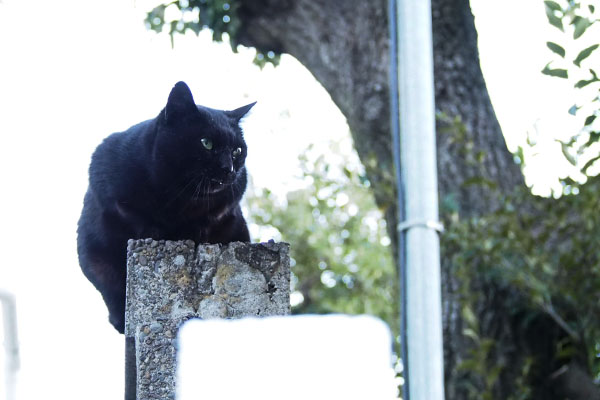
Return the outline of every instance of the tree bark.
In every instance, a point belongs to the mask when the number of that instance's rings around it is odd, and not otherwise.
[[[299,60],[325,88],[347,119],[359,157],[364,165],[378,205],[384,213],[393,245],[397,244],[396,229],[397,222],[395,187],[389,109],[389,39],[387,19],[387,2],[383,0],[239,0],[238,16],[241,24],[235,40],[243,45],[290,54]],[[440,207],[443,212],[456,212],[462,217],[480,216],[491,212],[499,206],[499,199],[524,183],[521,172],[507,148],[491,104],[480,67],[475,26],[468,0],[432,0],[436,108],[438,113],[437,140]],[[488,290],[487,300],[476,311],[485,333],[495,338],[503,347],[499,356],[506,361],[509,372],[500,375],[493,391],[494,398],[503,399],[514,394],[514,379],[521,371],[512,371],[521,360],[520,350],[531,338],[521,336],[509,311],[497,300],[503,296],[514,296],[512,289],[480,286],[479,290]],[[466,399],[465,384],[471,378],[458,368],[470,347],[464,335],[460,301],[450,262],[450,254],[445,253],[442,262],[446,391],[448,399]],[[546,320],[546,330],[552,339],[559,328]],[[588,387],[597,390],[588,374]],[[579,372],[576,378],[581,379],[582,369],[571,368]],[[470,382],[477,387],[482,382]]]

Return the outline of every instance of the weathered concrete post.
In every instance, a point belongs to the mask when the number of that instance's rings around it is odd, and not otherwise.
[[[127,293],[125,333],[126,337],[126,400],[174,399],[176,356],[175,340],[179,325],[191,318],[237,318],[248,316],[286,315],[290,313],[289,290],[289,244],[272,242],[255,244],[237,242],[226,245],[201,245],[196,248],[193,241],[158,241],[147,239],[129,241],[127,259]]]

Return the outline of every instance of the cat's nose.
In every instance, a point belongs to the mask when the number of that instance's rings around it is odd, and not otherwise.
[[[224,156],[219,158],[219,165],[223,174],[228,174],[234,171],[233,161],[230,156]]]
[[[229,177],[234,173],[234,169],[233,164],[229,164],[231,165],[221,167],[221,172],[223,176]]]
[[[230,171],[227,172],[225,176],[226,176],[225,180],[228,182],[233,182],[235,178],[236,174],[233,168],[233,166]]]

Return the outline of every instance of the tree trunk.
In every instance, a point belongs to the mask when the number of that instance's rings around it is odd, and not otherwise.
[[[305,66],[325,88],[347,119],[359,157],[365,166],[378,205],[384,212],[392,242],[396,244],[396,202],[389,109],[389,39],[387,19],[387,2],[383,0],[239,0],[238,16],[241,24],[235,40],[244,45],[291,54]],[[477,36],[468,0],[432,0],[436,107],[438,114],[437,140],[440,210],[457,213],[462,217],[479,216],[492,211],[500,205],[498,199],[525,184],[520,169],[507,149],[489,98],[480,67],[477,45]],[[446,390],[448,399],[467,399],[466,387],[483,385],[458,368],[470,346],[464,334],[456,283],[449,260],[452,254],[445,253],[442,262]],[[501,356],[508,367],[508,372],[500,375],[493,391],[494,398],[504,399],[514,394],[515,379],[521,372],[519,351],[531,338],[519,337],[509,310],[498,303],[498,297],[515,295],[510,288],[499,289],[480,286],[479,290],[489,290],[488,300],[476,310],[478,319],[491,322],[481,325],[483,329],[503,346]],[[557,331],[557,327],[544,318],[548,333]]]

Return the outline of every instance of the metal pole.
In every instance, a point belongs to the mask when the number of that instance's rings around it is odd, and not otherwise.
[[[405,399],[416,400],[444,400],[440,265],[438,232],[442,230],[438,218],[438,200],[435,133],[435,114],[433,76],[433,57],[431,23],[431,0],[397,0],[397,27],[398,55],[397,59],[400,127],[399,153],[400,175],[399,187],[403,189],[402,203],[405,216],[398,226],[399,236],[403,237],[404,249],[398,249],[405,252],[404,263],[401,268],[405,280],[404,285],[405,313],[404,340],[407,350],[405,379],[409,384]]]
[[[0,302],[2,302],[4,334],[4,343],[6,354],[6,400],[12,400],[16,399],[16,378],[17,372],[20,366],[17,330],[16,307],[15,297],[10,293],[0,289]]]

